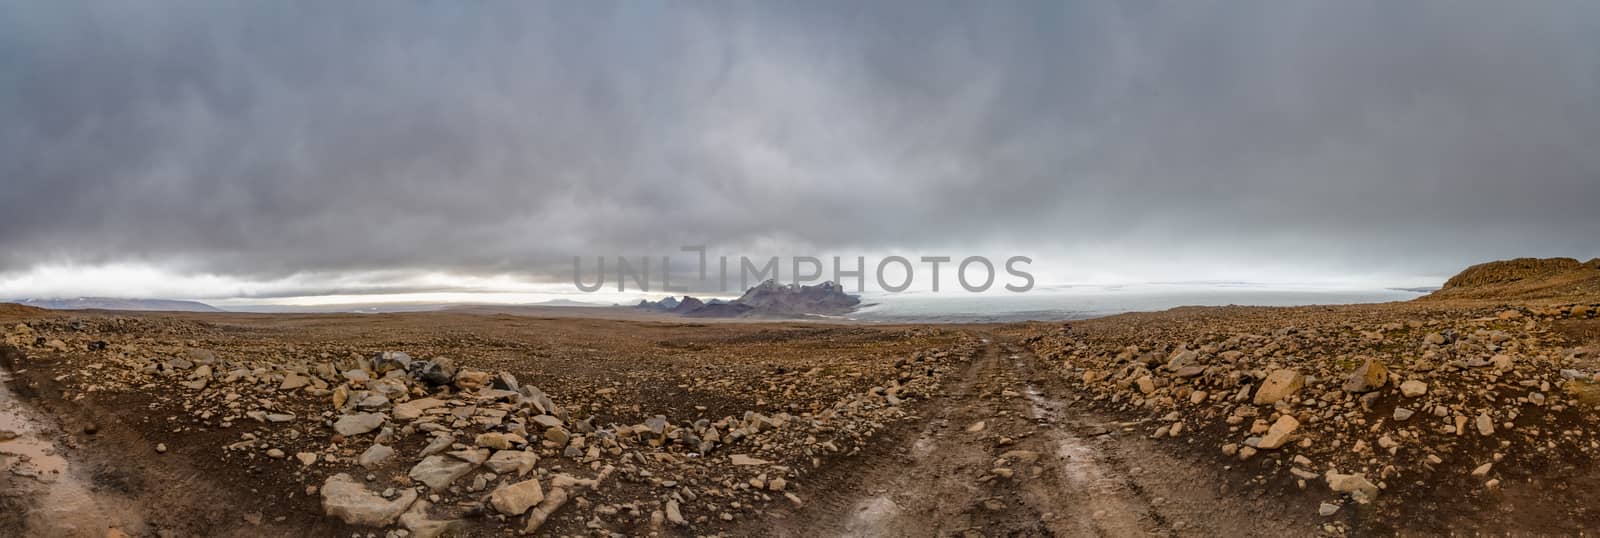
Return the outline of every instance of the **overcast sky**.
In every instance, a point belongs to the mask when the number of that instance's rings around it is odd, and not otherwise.
[[[571,256],[665,253],[696,243],[729,255],[1031,255],[1034,271],[1053,281],[1239,279],[1416,281],[1447,276],[1470,263],[1515,256],[1600,256],[1600,3],[1581,1],[957,2],[172,2],[0,2],[0,295],[155,294],[200,297],[571,284]]]

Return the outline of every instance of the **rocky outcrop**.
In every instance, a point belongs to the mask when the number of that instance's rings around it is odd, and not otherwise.
[[[686,314],[691,313],[705,307],[705,303],[699,299],[691,296],[685,296],[683,300],[675,307],[670,311],[676,314]]]
[[[681,301],[673,297],[654,302],[643,299],[635,308],[648,311],[663,312],[692,317],[716,318],[735,317],[798,317],[812,315],[838,315],[851,312],[861,304],[859,297],[844,292],[842,286],[831,281],[809,286],[779,284],[776,280],[768,280],[748,290],[740,297],[732,301],[724,302],[717,300],[706,302],[691,296],[684,296]]]
[[[1441,289],[1421,299],[1426,300],[1455,299],[1532,299],[1582,297],[1600,297],[1600,258],[1582,262],[1572,258],[1517,258],[1474,265],[1446,281]]]
[[[860,305],[859,297],[845,293],[841,285],[831,281],[811,286],[783,285],[773,280],[767,280],[749,290],[734,302],[750,306],[756,311],[768,314],[791,315],[816,314],[842,314],[850,312]]]

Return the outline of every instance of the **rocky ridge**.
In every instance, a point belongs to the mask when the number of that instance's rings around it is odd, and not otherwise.
[[[1475,299],[1521,300],[1590,298],[1600,296],[1600,257],[1582,263],[1572,258],[1520,258],[1485,263],[1472,266],[1446,281],[1440,290],[1422,298],[1422,300]]]

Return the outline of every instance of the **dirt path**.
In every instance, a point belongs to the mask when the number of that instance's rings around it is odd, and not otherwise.
[[[834,495],[786,517],[771,534],[792,536],[1283,536],[1291,533],[1314,534],[1319,524],[1274,501],[1228,491],[1216,469],[1178,458],[1135,432],[1134,424],[1113,422],[1073,406],[1063,385],[1028,350],[990,334],[984,356],[974,361],[941,398],[923,404],[924,417],[911,435],[901,435],[898,447],[881,454],[868,454],[846,475],[821,478],[837,483],[818,486]]]
[[[31,536],[94,537],[106,536],[110,528],[136,533],[144,531],[143,518],[133,501],[94,485],[91,471],[72,461],[68,441],[52,420],[20,401],[8,386],[12,376],[8,369],[0,364],[0,497],[5,505],[0,510],[0,529],[20,530]]]

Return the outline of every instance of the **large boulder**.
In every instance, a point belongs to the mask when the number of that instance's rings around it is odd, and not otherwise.
[[[325,513],[329,516],[336,517],[348,524],[353,525],[373,527],[384,527],[391,524],[417,500],[419,494],[413,489],[401,489],[394,500],[388,500],[378,493],[374,492],[347,474],[341,473],[329,477],[320,490]]]
[[[1305,383],[1305,376],[1294,370],[1286,369],[1272,371],[1256,392],[1254,399],[1254,405],[1270,405],[1286,398],[1301,389]]]

